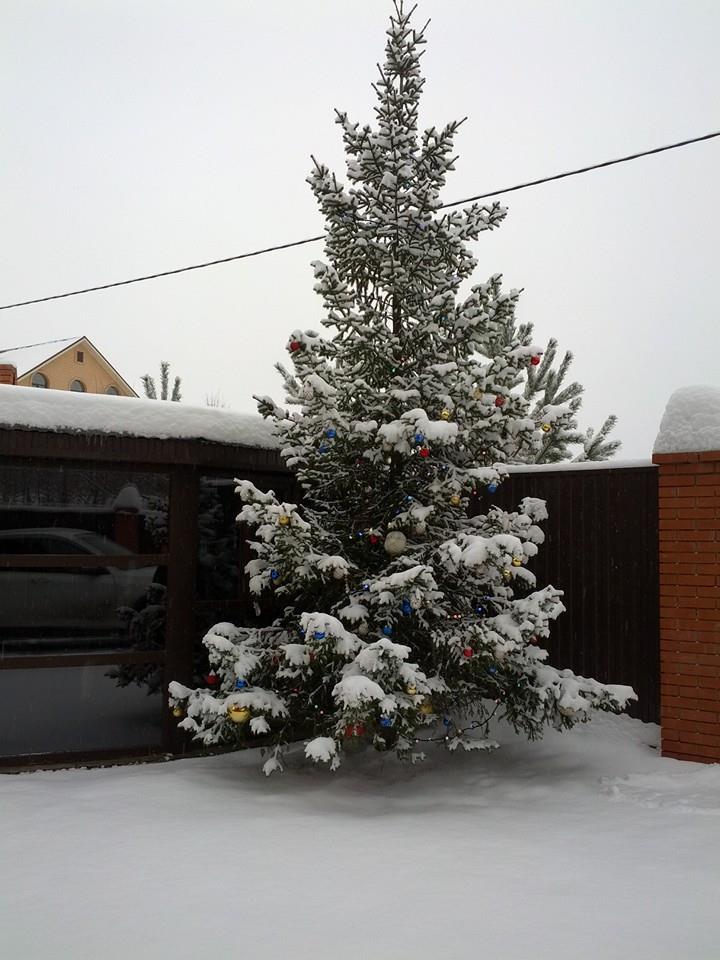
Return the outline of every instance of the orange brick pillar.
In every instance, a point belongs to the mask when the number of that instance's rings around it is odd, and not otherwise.
[[[660,608],[661,731],[663,756],[706,762],[720,762],[720,451],[709,452],[655,454],[652,461],[659,466]]]

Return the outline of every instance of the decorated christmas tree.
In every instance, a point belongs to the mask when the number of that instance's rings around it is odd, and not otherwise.
[[[511,514],[492,506],[480,511],[505,477],[504,463],[540,450],[547,433],[561,428],[572,414],[560,404],[545,410],[539,426],[523,389],[528,368],[541,365],[541,351],[513,321],[518,292],[503,292],[499,275],[459,293],[477,265],[467,243],[501,224],[506,212],[499,204],[441,211],[440,192],[454,163],[453,142],[459,123],[418,132],[424,29],[416,32],[399,0],[390,19],[385,61],[376,84],[376,127],[360,126],[338,112],[347,158],[346,185],[317,160],[308,179],[327,224],[325,259],[314,263],[315,288],[322,299],[327,336],[297,329],[286,342],[293,370],[280,366],[290,413],[267,398],[259,398],[260,413],[274,420],[285,461],[303,489],[299,504],[287,503],[241,479],[237,489],[244,504],[239,519],[255,528],[254,558],[248,566],[251,591],[280,611],[270,627],[216,625],[205,638],[213,671],[204,689],[171,684],[171,704],[184,729],[206,744],[242,743],[264,734],[266,774],[281,768],[283,751],[300,740],[308,758],[337,767],[346,751],[366,744],[417,759],[424,741],[443,741],[449,749],[490,749],[489,720],[499,716],[530,737],[539,737],[546,725],[567,729],[597,709],[619,712],[634,695],[629,687],[605,685],[549,666],[542,642],[562,608],[560,589],[537,586],[530,566],[543,539],[544,502],[527,498]]]

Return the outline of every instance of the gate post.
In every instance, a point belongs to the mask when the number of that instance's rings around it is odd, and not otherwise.
[[[664,756],[703,762],[720,762],[720,449],[700,452],[655,453],[652,460],[659,466],[660,612],[661,717],[662,751]]]

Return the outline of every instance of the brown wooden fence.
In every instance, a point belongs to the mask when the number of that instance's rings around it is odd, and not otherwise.
[[[646,722],[659,722],[658,507],[657,468],[651,466],[566,470],[535,468],[526,473],[513,473],[493,496],[483,495],[478,508],[484,511],[491,502],[510,510],[526,495],[546,500],[550,519],[543,524],[547,539],[532,567],[541,586],[549,583],[565,592],[564,603],[568,611],[555,622],[548,647],[552,664],[606,682],[632,684],[640,699],[630,712]]]

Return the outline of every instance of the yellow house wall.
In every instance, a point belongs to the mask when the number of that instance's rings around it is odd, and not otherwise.
[[[121,396],[129,396],[133,395],[108,366],[100,360],[89,345],[79,344],[34,369],[33,374],[37,372],[42,373],[47,379],[49,388],[68,391],[72,380],[78,379],[84,383],[87,393],[104,394],[108,386],[113,385]],[[17,384],[23,386],[31,386],[32,374],[18,377]],[[84,362],[77,362],[76,357],[77,350],[82,350],[84,354]]]

